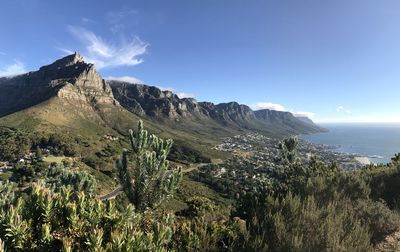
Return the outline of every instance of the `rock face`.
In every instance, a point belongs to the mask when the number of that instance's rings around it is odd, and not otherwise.
[[[201,102],[200,105],[206,112],[206,115],[218,122],[226,126],[233,125],[239,127],[248,128],[248,124],[256,120],[254,113],[248,106],[239,104],[236,102],[223,103],[215,105],[215,104],[207,102]]]
[[[192,116],[197,117],[202,115],[203,111],[195,99],[187,98],[181,99],[175,94],[170,91],[163,91],[156,87],[139,84],[133,84],[125,82],[115,81],[109,80],[108,83],[110,85],[115,97],[124,108],[140,116],[144,116],[144,115],[155,118],[165,118],[177,120],[183,117],[190,117]]]
[[[134,84],[118,81],[106,81],[97,73],[93,64],[85,63],[80,55],[75,53],[58,60],[49,65],[41,67],[38,71],[28,73],[10,78],[0,78],[0,117],[31,107],[53,98],[57,98],[56,113],[65,113],[65,117],[73,112],[78,113],[80,118],[85,118],[92,122],[107,124],[123,123],[124,119],[118,120],[113,119],[113,115],[131,112],[141,117],[145,117],[158,123],[164,122],[169,125],[176,125],[175,122],[182,122],[179,127],[188,131],[204,132],[227,131],[232,129],[241,131],[245,129],[265,131],[270,133],[281,132],[294,134],[315,132],[320,130],[315,124],[297,119],[291,113],[267,110],[253,111],[247,106],[234,102],[215,104],[208,102],[199,102],[191,98],[180,98],[170,91],[163,91],[156,87],[139,84]]]
[[[289,112],[278,111],[266,109],[262,109],[264,110],[259,110],[254,112],[257,119],[261,121],[266,124],[273,125],[280,125],[281,128],[293,132],[309,133],[313,133],[323,131],[323,129],[316,125],[309,119],[311,122],[305,122],[297,118]]]
[[[274,131],[274,128],[279,128],[284,132],[289,132],[294,134],[318,132],[320,129],[317,125],[306,123],[298,119],[292,113],[269,110],[252,111],[248,106],[234,102],[215,104],[208,102],[198,102],[192,98],[185,98],[181,99],[176,95],[169,91],[163,91],[156,87],[139,84],[135,84],[113,80],[108,80],[115,98],[123,107],[139,116],[146,116],[157,120],[164,119],[178,121],[190,120],[200,123],[205,123],[204,119],[211,120],[224,127],[230,127],[246,129],[262,130],[267,127],[269,132]]]
[[[94,65],[85,63],[80,55],[75,53],[56,61],[49,65],[41,67],[38,71],[28,73],[10,78],[0,78],[0,116],[8,114],[24,109],[42,102],[56,96],[73,102],[75,100],[81,103],[86,102],[90,105],[94,106],[98,104],[116,104],[110,87],[101,77],[96,71]]]

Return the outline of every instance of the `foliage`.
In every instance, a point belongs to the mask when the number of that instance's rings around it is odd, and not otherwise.
[[[281,152],[280,162],[284,164],[293,164],[298,161],[297,152],[297,147],[299,143],[297,137],[288,137],[290,138],[286,138],[279,144],[279,148]]]
[[[40,159],[34,156],[27,158],[24,162],[19,162],[15,164],[12,170],[12,174],[10,178],[11,181],[17,182],[19,183],[32,182],[37,180],[37,178],[44,174],[47,168],[47,165]]]
[[[245,220],[250,235],[248,239],[244,241],[246,248],[253,250],[292,251],[366,251],[371,250],[372,246],[399,228],[400,219],[397,213],[390,210],[385,203],[378,201],[380,195],[385,195],[387,199],[396,199],[399,194],[396,186],[398,170],[394,168],[376,168],[370,167],[364,171],[344,172],[334,163],[326,165],[313,156],[307,164],[296,161],[295,149],[289,147],[295,145],[295,141],[285,141],[281,144],[282,156],[279,160],[284,160],[279,167],[270,174],[273,183],[268,182],[254,187],[251,191],[243,192],[237,201],[236,209],[232,214]]]
[[[174,226],[174,238],[172,242],[172,247],[176,248],[179,251],[237,251],[236,248],[240,245],[235,243],[243,239],[238,223],[234,222],[230,223],[214,221],[212,222],[205,221],[204,218],[197,218],[193,219],[186,219],[176,223]]]
[[[0,229],[0,238],[4,243],[5,250],[16,251],[165,251],[172,235],[171,223],[172,219],[169,214],[159,218],[136,213],[131,204],[122,211],[117,210],[111,201],[102,202],[91,195],[63,186],[56,192],[42,183],[33,183],[30,192],[25,198],[20,195],[12,197],[6,202],[2,199],[0,207],[0,225],[4,228]],[[0,191],[9,190],[4,188],[9,185],[0,185]]]
[[[249,224],[249,229],[252,235],[262,237],[260,245],[269,247],[273,251],[369,251],[371,248],[368,230],[358,219],[351,202],[341,201],[331,202],[328,204],[319,205],[313,196],[309,196],[302,198],[289,193],[284,198],[280,199],[269,197],[267,198],[265,207],[260,216],[253,216],[253,220]]]
[[[172,140],[163,140],[154,135],[150,135],[144,130],[142,121],[139,121],[137,133],[130,130],[130,143],[133,152],[123,151],[122,159],[117,162],[117,166],[119,173],[120,182],[129,200],[139,211],[143,211],[149,208],[154,208],[167,198],[171,197],[176,190],[178,185],[182,178],[182,171],[180,167],[176,168],[170,168],[169,163],[166,159],[172,146]],[[133,165],[129,165],[128,155],[132,154]]]
[[[200,152],[187,146],[187,145],[181,143],[181,144],[178,145],[174,144],[171,149],[169,156],[168,154],[168,159],[171,160],[180,162],[199,163],[211,163],[211,162],[210,158],[206,157]]]
[[[391,157],[392,164],[397,165],[399,165],[400,163],[400,153],[397,153],[392,159]]]
[[[48,170],[46,175],[47,179],[47,183],[56,191],[63,186],[68,186],[72,187],[76,191],[82,191],[89,194],[94,194],[96,187],[96,179],[84,171],[74,172],[69,169],[64,167],[64,165],[57,165],[55,166],[50,166]]]
[[[188,207],[183,211],[183,215],[189,218],[195,218],[204,217],[206,214],[214,211],[216,207],[212,202],[212,201],[207,198],[198,196],[190,198],[187,202]]]
[[[24,155],[28,153],[31,148],[32,143],[30,139],[27,134],[21,131],[5,128],[0,128],[0,160],[5,160],[14,161],[18,159],[23,157]]]
[[[386,202],[389,207],[393,209],[400,210],[400,164],[395,163],[390,166],[366,167],[363,171],[366,178],[369,183],[371,190],[371,198],[377,200],[382,199]]]

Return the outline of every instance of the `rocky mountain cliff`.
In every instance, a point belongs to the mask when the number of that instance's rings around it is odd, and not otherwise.
[[[139,116],[147,116],[154,119],[167,119],[175,121],[185,121],[189,120],[201,122],[201,120],[207,119],[212,120],[224,127],[231,127],[258,130],[265,130],[272,133],[276,127],[277,131],[293,134],[318,132],[322,129],[313,123],[307,123],[298,119],[292,113],[269,110],[252,111],[250,107],[234,102],[215,104],[208,102],[198,102],[192,98],[185,98],[181,99],[176,95],[170,91],[163,91],[156,87],[139,84],[135,84],[113,80],[109,80],[108,83],[111,87],[115,98],[123,107]]]
[[[181,99],[175,94],[170,91],[163,91],[156,87],[139,84],[133,84],[124,82],[109,80],[108,83],[110,85],[115,97],[120,103],[124,107],[131,112],[141,116],[147,115],[147,116],[155,118],[165,118],[177,120],[181,117],[196,116],[200,116],[205,113],[205,112],[195,99],[187,98]]]
[[[80,55],[75,53],[58,60],[51,64],[40,68],[39,70],[10,78],[0,78],[0,117],[8,115],[34,107],[42,106],[34,112],[35,116],[52,124],[61,125],[68,122],[68,127],[77,127],[79,132],[79,125],[100,125],[104,128],[109,128],[124,132],[126,127],[131,127],[133,118],[141,117],[159,127],[176,131],[184,131],[190,135],[197,134],[210,136],[231,134],[235,134],[244,130],[255,130],[274,135],[310,133],[320,131],[319,127],[312,123],[307,123],[298,119],[288,112],[282,112],[266,110],[253,112],[248,106],[234,102],[215,104],[208,102],[199,102],[191,98],[180,98],[170,91],[163,91],[156,87],[117,81],[105,81],[97,72],[94,65],[85,63]]]
[[[115,104],[116,102],[109,86],[96,71],[94,65],[85,63],[80,55],[75,53],[56,61],[49,65],[41,67],[38,71],[28,73],[10,78],[4,78],[0,79],[0,117],[33,106],[56,96],[83,106],[94,106],[98,104]]]

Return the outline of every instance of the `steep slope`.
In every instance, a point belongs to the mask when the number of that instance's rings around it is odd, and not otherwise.
[[[115,97],[126,109],[140,116],[145,116],[160,118],[165,118],[177,120],[182,117],[195,116],[196,117],[203,115],[205,111],[200,107],[195,99],[186,98],[181,99],[175,94],[170,91],[163,91],[156,87],[139,84],[133,84],[124,82],[109,80],[108,83],[111,87]]]
[[[151,120],[145,116],[140,117],[128,111],[115,100],[110,87],[95,70],[94,65],[85,63],[78,54],[73,54],[56,61],[33,72],[11,78],[0,78],[0,126],[4,126],[24,129],[31,132],[37,132],[45,134],[55,133],[72,136],[84,136],[89,142],[98,146],[102,145],[104,134],[110,134],[115,135],[128,133],[128,129],[135,127],[139,119],[143,119],[148,130],[165,138],[172,138],[199,150],[204,150],[204,153],[213,152],[210,147],[216,144],[218,139],[214,136],[202,134],[201,125],[197,124],[191,126],[189,121],[184,130],[168,122],[162,123],[158,120]],[[159,110],[155,116],[169,115],[166,110]],[[233,133],[218,127],[222,135],[228,135]],[[151,102],[147,100],[143,103],[148,103],[150,108]]]
[[[212,130],[214,134],[234,132],[236,133],[245,130],[256,130],[270,135],[279,136],[290,134],[300,134],[317,132],[321,130],[319,127],[312,123],[306,123],[298,119],[289,112],[272,111],[268,110],[264,111],[252,111],[248,106],[239,104],[235,102],[216,104],[208,102],[198,102],[194,99],[185,98],[181,99],[176,95],[169,91],[162,91],[156,87],[111,80],[107,82],[111,86],[114,96],[123,107],[135,114],[142,117],[147,117],[151,120],[161,121],[165,124],[169,124],[173,123],[174,127],[180,128],[183,130],[188,130],[199,131],[204,133]],[[180,123],[187,125],[184,127],[179,127]]]
[[[0,82],[0,117],[38,104],[56,96],[63,98],[63,100],[72,102],[75,106],[79,105],[86,110],[97,105],[111,104],[115,103],[111,89],[96,71],[94,65],[85,63],[80,55],[73,54],[56,61],[50,65],[42,67],[37,71],[21,75],[11,78],[2,78]]]
[[[75,53],[58,60],[49,65],[41,67],[38,71],[28,73],[11,78],[0,78],[0,125],[38,130],[45,132],[70,132],[74,134],[90,135],[98,139],[105,134],[125,134],[129,128],[133,127],[139,119],[143,119],[151,131],[165,137],[171,137],[182,142],[190,142],[206,150],[221,137],[255,130],[273,136],[280,136],[292,134],[308,133],[318,131],[318,127],[301,121],[289,113],[281,112],[252,111],[248,106],[234,102],[215,104],[208,102],[198,102],[194,99],[188,98],[181,99],[175,94],[169,91],[163,91],[155,87],[116,81],[105,81],[97,72],[93,64],[85,63],[80,55]]]
[[[281,131],[285,131],[291,134],[296,134],[301,133],[306,134],[320,132],[324,130],[313,123],[312,124],[303,121],[297,118],[289,112],[278,111],[266,109],[262,109],[264,110],[259,110],[254,112],[257,119],[263,122],[267,126],[273,126]]]
[[[309,118],[305,116],[296,116],[296,118],[306,123],[313,125],[315,125],[315,123]]]

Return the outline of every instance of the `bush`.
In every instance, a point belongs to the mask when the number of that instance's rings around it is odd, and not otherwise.
[[[32,185],[30,192],[24,198],[20,195],[16,196],[9,190],[10,186],[0,184],[0,191],[3,197],[0,201],[0,225],[4,228],[0,229],[0,238],[6,251],[166,251],[172,235],[172,220],[170,214],[163,217],[156,217],[150,214],[136,214],[131,204],[122,211],[116,209],[111,201],[102,202],[92,195],[77,191],[73,191],[70,187],[60,187],[57,193],[42,183]]]
[[[263,211],[259,211],[257,216],[253,216],[247,223],[252,238],[247,241],[246,247],[256,249],[263,249],[268,248],[272,251],[369,251],[372,247],[370,243],[369,228],[361,222],[356,213],[353,206],[349,200],[331,202],[326,205],[319,205],[313,196],[308,196],[303,199],[299,196],[295,196],[290,193],[282,199],[270,197],[267,198]]]
[[[369,167],[364,170],[364,173],[371,189],[371,197],[375,200],[383,199],[387,204],[390,208],[400,210],[400,165],[396,164],[395,165],[387,166]]]

